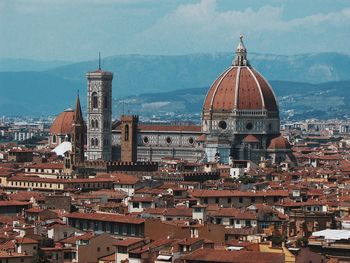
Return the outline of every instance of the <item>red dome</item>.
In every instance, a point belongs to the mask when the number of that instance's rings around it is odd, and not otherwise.
[[[222,112],[236,110],[259,110],[278,111],[278,108],[275,96],[268,82],[254,69],[248,66],[232,66],[218,77],[210,88],[203,105],[203,110],[207,111],[211,110],[215,112]]]
[[[50,131],[51,134],[69,134],[72,132],[72,128],[74,120],[74,111],[70,109],[68,109],[61,113],[55,120],[51,126]]]
[[[291,147],[291,146],[287,139],[280,135],[280,136],[273,138],[270,143],[268,147],[268,149],[273,150],[281,150],[290,149]]]

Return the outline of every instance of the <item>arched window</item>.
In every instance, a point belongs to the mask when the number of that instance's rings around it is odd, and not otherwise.
[[[56,143],[57,141],[56,135],[53,135],[52,139],[52,143]]]
[[[95,127],[95,123],[94,120],[91,120],[91,127],[94,128]]]
[[[95,128],[98,128],[98,120],[95,120]]]
[[[99,143],[97,138],[95,138],[95,146],[98,146]]]
[[[124,140],[127,141],[129,141],[129,126],[127,123],[125,126],[125,136]]]
[[[91,146],[94,146],[94,140],[95,139],[91,138]]]
[[[92,95],[92,106],[93,110],[94,108],[98,108],[98,97],[96,92],[93,92]]]

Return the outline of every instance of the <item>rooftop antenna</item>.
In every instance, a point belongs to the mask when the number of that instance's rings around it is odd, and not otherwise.
[[[77,89],[77,96],[79,99],[79,89]]]
[[[97,69],[101,70],[101,55],[99,51],[99,68]]]

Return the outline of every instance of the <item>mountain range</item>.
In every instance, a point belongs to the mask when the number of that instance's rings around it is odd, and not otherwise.
[[[163,112],[177,112],[182,114],[193,113],[200,113],[201,105],[207,90],[216,77],[231,64],[233,57],[232,53],[218,53],[214,54],[194,54],[174,56],[148,55],[121,55],[104,58],[102,62],[102,68],[114,72],[113,89],[115,115],[119,114],[123,105],[131,112],[143,114],[154,114],[156,109]],[[288,118],[325,117],[344,117],[350,108],[348,98],[350,90],[350,56],[345,54],[331,53],[306,54],[287,56],[268,54],[257,54],[251,53],[248,57],[252,65],[269,80],[279,98],[279,102],[282,116]],[[0,115],[43,115],[56,114],[68,107],[73,106],[77,91],[85,98],[86,92],[86,84],[85,73],[97,68],[98,60],[73,63],[62,61],[43,62],[30,60],[0,59]],[[82,105],[86,104],[83,98]]]

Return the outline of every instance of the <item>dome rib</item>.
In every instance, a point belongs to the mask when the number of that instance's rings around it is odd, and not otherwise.
[[[54,121],[50,128],[50,133],[53,134],[67,134],[71,133],[74,120],[74,111],[72,110],[68,110],[70,111],[65,111],[60,114]]]
[[[269,100],[268,103],[269,101],[268,105],[267,110],[273,110],[278,111],[279,109],[277,102],[277,98],[274,92],[274,91],[269,83],[257,70],[253,69],[253,70],[256,74],[258,79],[260,78],[264,84],[268,87],[264,87],[264,85],[261,85],[262,89],[263,96],[264,100]]]
[[[231,67],[227,69],[223,74],[223,75],[217,85],[214,91],[210,104],[210,110],[213,110],[214,105],[213,104],[214,100],[216,97],[217,92],[219,87],[223,80],[231,70],[234,67]]]
[[[206,114],[214,112],[220,113],[225,112],[232,112],[236,110],[258,110],[278,113],[277,99],[270,85],[259,72],[250,66],[247,57],[247,51],[242,40],[243,36],[241,35],[239,44],[236,51],[236,56],[232,66],[227,69],[214,81],[209,90],[204,101],[203,108],[203,114]]]
[[[249,72],[250,72],[254,79],[257,85],[258,89],[260,93],[262,105],[263,108],[265,108],[265,103],[263,94],[261,88],[260,84],[257,79],[255,75],[252,70],[248,67],[247,68]]]
[[[278,110],[276,98],[272,89],[268,82],[253,68],[245,66],[233,66],[226,70],[215,80],[213,85],[210,88],[204,101],[203,111],[224,112],[238,110],[265,110],[273,112]]]
[[[242,68],[238,67],[236,75],[235,91],[235,98],[234,109],[237,109],[238,103],[239,89],[240,75],[241,69]]]

